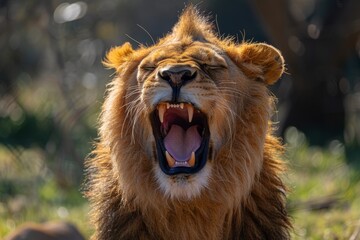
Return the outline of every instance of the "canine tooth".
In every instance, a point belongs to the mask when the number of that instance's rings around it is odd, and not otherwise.
[[[170,107],[170,103],[166,103],[166,108],[169,109]]]
[[[183,109],[184,107],[184,103],[180,103],[180,108]]]
[[[163,104],[161,104],[158,106],[158,110],[159,118],[160,122],[163,123],[164,115],[164,114],[166,110],[165,108],[167,107]]]
[[[195,164],[195,154],[193,151],[191,154],[190,160],[188,160],[188,163],[190,167],[193,167]]]
[[[167,151],[165,151],[166,159],[169,166],[169,167],[173,167],[175,165],[175,161]]]
[[[194,109],[192,105],[191,104],[187,104],[188,116],[189,123],[191,123],[193,118]]]

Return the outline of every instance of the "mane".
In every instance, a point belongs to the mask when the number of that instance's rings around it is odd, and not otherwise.
[[[179,19],[178,23],[174,27],[172,31],[172,35],[180,39],[186,38],[190,38],[194,41],[203,41],[206,39],[215,37],[213,25],[210,23],[209,18],[202,15],[199,12],[194,6],[190,5],[183,12]]]

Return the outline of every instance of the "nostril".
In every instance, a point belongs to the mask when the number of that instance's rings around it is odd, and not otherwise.
[[[185,70],[184,72],[183,70],[182,78],[181,76],[182,81],[189,81],[195,79],[196,77],[197,72],[195,71]]]
[[[166,70],[160,70],[158,73],[159,77],[167,81],[170,81],[171,79],[171,72]]]

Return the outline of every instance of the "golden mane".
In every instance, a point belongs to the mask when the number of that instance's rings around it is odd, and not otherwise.
[[[99,133],[100,139],[92,155],[87,161],[87,196],[91,203],[91,219],[95,226],[94,239],[273,239],[288,239],[291,226],[285,207],[285,187],[280,178],[284,166],[281,161],[282,145],[272,134],[271,117],[274,101],[266,86],[277,81],[284,71],[284,60],[278,50],[264,43],[235,43],[228,39],[222,39],[217,36],[207,18],[201,16],[195,8],[191,6],[185,9],[173,31],[150,47],[143,46],[135,50],[128,43],[110,50],[104,65],[116,69],[117,75],[110,84],[102,110]]]

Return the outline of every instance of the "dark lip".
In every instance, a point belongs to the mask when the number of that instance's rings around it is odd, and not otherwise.
[[[203,125],[202,140],[200,147],[195,152],[196,161],[194,167],[178,167],[170,168],[167,163],[165,153],[166,149],[163,142],[163,138],[160,132],[160,122],[156,109],[150,115],[150,119],[156,144],[157,156],[160,168],[164,173],[168,175],[185,174],[194,174],[200,171],[206,164],[209,150],[210,134],[207,116],[204,113],[203,121]],[[177,102],[172,102],[175,104],[180,104]]]

